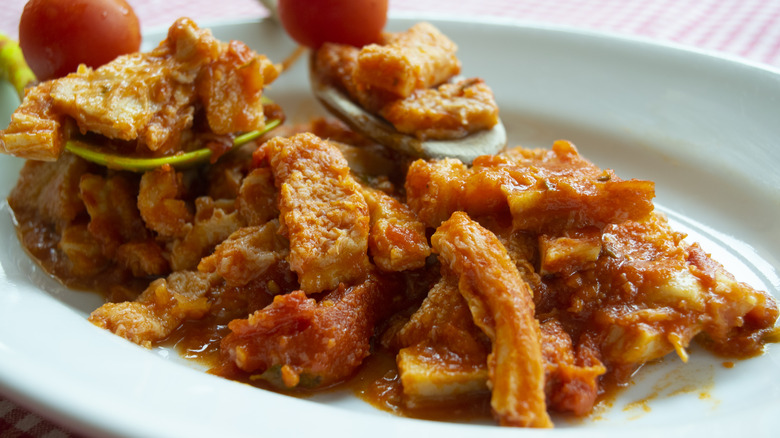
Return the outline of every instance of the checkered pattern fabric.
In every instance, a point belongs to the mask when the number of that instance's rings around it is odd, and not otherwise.
[[[56,425],[0,396],[0,437],[5,438],[67,438],[76,436]]]
[[[391,11],[435,13],[472,17],[476,16],[497,17],[524,22],[568,26],[671,42],[725,54],[780,68],[780,0],[460,0],[390,0]],[[146,28],[165,26],[183,14],[199,19],[230,19],[265,16],[267,12],[258,0],[221,0],[217,8],[212,0],[128,0],[142,20],[142,26]],[[26,0],[5,0],[0,12],[0,32],[16,38],[19,16]]]
[[[757,62],[780,67],[780,0],[543,0],[485,0],[456,2],[449,0],[390,0],[396,10],[415,11],[443,11],[455,15],[468,15],[495,16],[527,22],[569,26],[676,43],[697,48],[724,53]]]

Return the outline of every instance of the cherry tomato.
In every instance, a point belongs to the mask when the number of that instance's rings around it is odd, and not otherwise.
[[[140,47],[141,37],[139,21],[131,7],[123,0],[30,0],[24,7],[20,21],[19,40],[25,59],[40,81],[62,76],[75,71],[80,63],[96,68],[112,60],[117,56],[137,51]]]
[[[378,41],[387,20],[388,0],[278,0],[278,7],[279,18],[288,34],[299,43],[311,48],[318,48],[323,42],[332,42],[360,46]]]

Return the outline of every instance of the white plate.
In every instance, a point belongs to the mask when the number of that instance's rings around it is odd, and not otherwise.
[[[544,28],[500,22],[466,22],[425,16],[458,43],[466,75],[482,75],[494,89],[512,143],[547,148],[556,138],[574,140],[583,155],[623,176],[656,180],[659,206],[669,214],[675,226],[688,232],[741,279],[778,297],[780,257],[780,121],[780,75],[775,71],[673,47],[563,29]],[[373,408],[347,394],[333,393],[305,400],[274,394],[205,374],[163,350],[145,350],[88,324],[86,315],[101,302],[94,295],[67,290],[41,272],[20,249],[6,203],[0,216],[0,392],[81,432],[125,436],[301,436],[307,433],[346,436],[514,436],[525,434],[551,434],[558,436],[655,436],[731,436],[748,432],[762,437],[776,434],[780,425],[780,349],[773,344],[763,356],[724,367],[723,360],[698,350],[685,366],[674,357],[641,370],[634,386],[620,395],[611,406],[579,422],[558,418],[555,431],[506,430],[490,425],[451,424],[399,418]],[[211,26],[219,39],[238,38],[279,61],[294,48],[274,22],[250,22]],[[295,121],[321,113],[308,92],[302,63],[275,82],[269,92]],[[15,181],[20,162],[3,156],[0,160],[0,195],[5,197]],[[3,121],[16,104],[10,89],[4,88],[0,97]],[[417,20],[398,16],[390,22],[393,29],[404,29]],[[164,34],[157,32],[146,39],[155,42]]]

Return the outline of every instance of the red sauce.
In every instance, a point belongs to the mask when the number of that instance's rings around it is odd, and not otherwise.
[[[379,409],[405,417],[440,421],[457,422],[487,421],[491,420],[489,394],[449,400],[442,400],[432,405],[412,408],[406,405],[403,400],[402,388],[395,362],[395,357],[392,353],[385,350],[380,350],[371,355],[355,377],[345,384],[357,397]]]

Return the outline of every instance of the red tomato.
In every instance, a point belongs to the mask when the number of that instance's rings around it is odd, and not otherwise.
[[[139,21],[131,7],[123,0],[30,0],[25,6],[21,17],[19,31],[19,40],[25,59],[40,81],[63,76],[74,71],[81,62],[94,68],[113,60],[117,56],[137,51],[140,47],[141,37]]]
[[[331,42],[361,46],[378,41],[387,20],[388,0],[278,0],[278,11],[279,17],[288,34],[299,43],[311,48],[318,48],[323,42]]]

